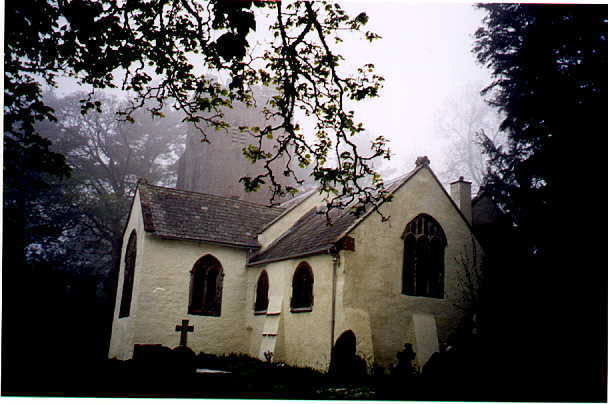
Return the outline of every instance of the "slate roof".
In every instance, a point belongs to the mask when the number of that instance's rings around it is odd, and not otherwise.
[[[264,262],[275,261],[291,257],[302,256],[319,252],[327,251],[333,247],[339,236],[353,224],[357,218],[353,215],[347,212],[340,210],[334,210],[330,215],[332,225],[328,227],[325,215],[317,213],[317,208],[313,208],[304,215],[285,233],[281,236],[265,250],[253,255],[250,259],[250,264],[258,264]]]
[[[265,249],[251,256],[248,264],[253,265],[295,257],[305,256],[328,251],[334,247],[336,243],[368,215],[372,212],[371,210],[359,218],[351,213],[354,209],[336,209],[330,212],[331,225],[327,224],[326,215],[317,213],[317,208],[313,208],[304,215],[286,232]],[[418,171],[422,167],[417,167],[416,169],[385,184],[385,189],[391,193],[395,191]]]
[[[299,204],[309,196],[307,192],[289,203],[285,203],[278,207],[269,207],[260,204],[219,196],[156,186],[144,183],[138,185],[145,231],[163,238],[211,242],[244,248],[260,249],[256,236],[288,210]],[[249,266],[269,262],[326,252],[336,247],[337,243],[372,212],[371,209],[359,218],[352,213],[354,206],[343,209],[336,209],[330,212],[331,225],[327,224],[326,216],[315,207],[302,216],[292,227],[263,250],[257,252],[250,257]],[[384,188],[392,194],[425,165],[420,165],[410,172],[387,182]]]
[[[272,221],[283,212],[284,208],[272,208],[259,204],[215,195],[179,190],[140,183],[138,187],[140,196],[145,231],[163,238],[202,241],[218,243],[247,248],[260,248],[257,239],[257,234],[267,223]]]

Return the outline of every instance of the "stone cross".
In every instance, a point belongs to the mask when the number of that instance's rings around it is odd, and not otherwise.
[[[187,320],[182,320],[182,325],[176,325],[176,332],[181,332],[180,337],[180,346],[187,346],[187,333],[189,332],[193,332],[193,326],[188,326],[189,320],[185,319]]]

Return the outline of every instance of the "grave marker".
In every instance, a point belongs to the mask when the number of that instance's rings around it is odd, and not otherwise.
[[[186,347],[187,345],[187,333],[189,332],[193,332],[193,326],[189,325],[188,326],[189,320],[185,319],[187,320],[182,320],[182,325],[176,325],[176,332],[181,332],[180,337],[180,346],[182,346]]]

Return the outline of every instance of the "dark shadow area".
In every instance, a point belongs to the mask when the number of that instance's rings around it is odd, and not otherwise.
[[[482,345],[474,339],[454,341],[454,347],[446,352],[434,354],[419,373],[412,364],[415,355],[411,349],[404,348],[396,365],[388,371],[376,368],[371,375],[360,374],[338,375],[324,374],[309,368],[297,368],[278,363],[271,363],[241,355],[216,356],[202,353],[195,355],[189,348],[181,347],[172,349],[158,345],[138,346],[133,359],[128,361],[110,360],[84,362],[72,361],[43,362],[36,361],[21,369],[21,373],[10,372],[11,377],[7,379],[3,370],[3,395],[16,396],[90,397],[236,398],[247,399],[348,399],[451,401],[548,401],[564,402],[603,401],[597,392],[566,391],[563,386],[554,386],[549,390],[540,373],[535,379],[526,380],[527,371],[509,373],[515,369],[506,365],[502,370],[494,364],[496,360],[505,360],[504,356],[487,356]],[[220,370],[226,373],[202,373],[196,369]]]

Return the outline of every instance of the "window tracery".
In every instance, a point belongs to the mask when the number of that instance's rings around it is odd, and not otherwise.
[[[427,214],[420,214],[407,224],[403,235],[404,243],[403,271],[402,276],[402,293],[411,296],[422,296],[438,298],[444,298],[444,256],[447,240],[444,231],[436,220]]]

